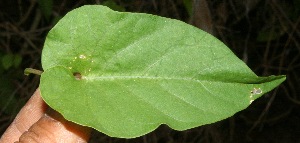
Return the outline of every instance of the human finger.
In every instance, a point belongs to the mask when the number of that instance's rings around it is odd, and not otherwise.
[[[13,142],[18,140],[22,134],[26,131],[36,122],[44,115],[48,107],[41,97],[40,94],[39,87],[32,96],[20,111],[17,115],[14,120],[4,133],[0,139],[0,143],[8,143]]]
[[[91,129],[87,127],[82,126],[66,120],[57,112],[51,109],[50,108],[50,112],[48,112],[38,121],[34,124],[33,124],[31,128],[21,136],[18,143],[37,143],[41,142],[46,143],[58,143],[62,142],[67,143],[84,143],[88,142],[90,135]]]

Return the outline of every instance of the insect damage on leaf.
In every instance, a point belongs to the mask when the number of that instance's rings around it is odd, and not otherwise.
[[[81,80],[82,78],[82,77],[81,73],[77,72],[74,72],[73,75],[74,76],[76,80]]]
[[[82,54],[83,55],[79,55],[79,58],[82,59],[86,59],[86,56]]]
[[[262,93],[262,90],[259,88],[254,88],[253,91],[252,89],[250,93],[253,95],[260,94]]]
[[[254,100],[254,96],[257,95],[264,93],[263,92],[261,88],[252,88],[254,89],[250,91],[250,105]]]

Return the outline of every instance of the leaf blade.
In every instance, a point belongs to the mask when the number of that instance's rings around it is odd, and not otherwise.
[[[42,64],[45,72],[41,75],[41,94],[46,103],[59,112],[67,119],[83,125],[92,127],[111,136],[129,138],[140,136],[153,130],[161,124],[166,124],[177,130],[183,130],[224,119],[245,108],[254,100],[275,87],[285,80],[285,76],[258,77],[221,42],[212,36],[194,27],[179,21],[146,14],[119,13],[102,6],[84,6],[69,13],[49,32],[42,55]],[[72,74],[77,72],[81,74],[81,80],[76,80]],[[253,92],[254,89],[262,92]]]

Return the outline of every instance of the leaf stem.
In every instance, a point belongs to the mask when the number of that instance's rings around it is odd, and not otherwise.
[[[40,75],[44,72],[36,69],[31,68],[27,68],[24,70],[24,74],[27,76],[30,74]]]

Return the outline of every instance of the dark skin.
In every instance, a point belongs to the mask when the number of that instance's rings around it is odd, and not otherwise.
[[[68,143],[87,143],[90,137],[91,129],[87,127],[81,126],[72,122],[66,120],[57,112],[48,107],[45,102],[41,98],[39,89],[38,88],[30,99],[26,104],[20,111],[14,120],[2,136],[0,140],[0,143],[57,143],[61,142]]]

